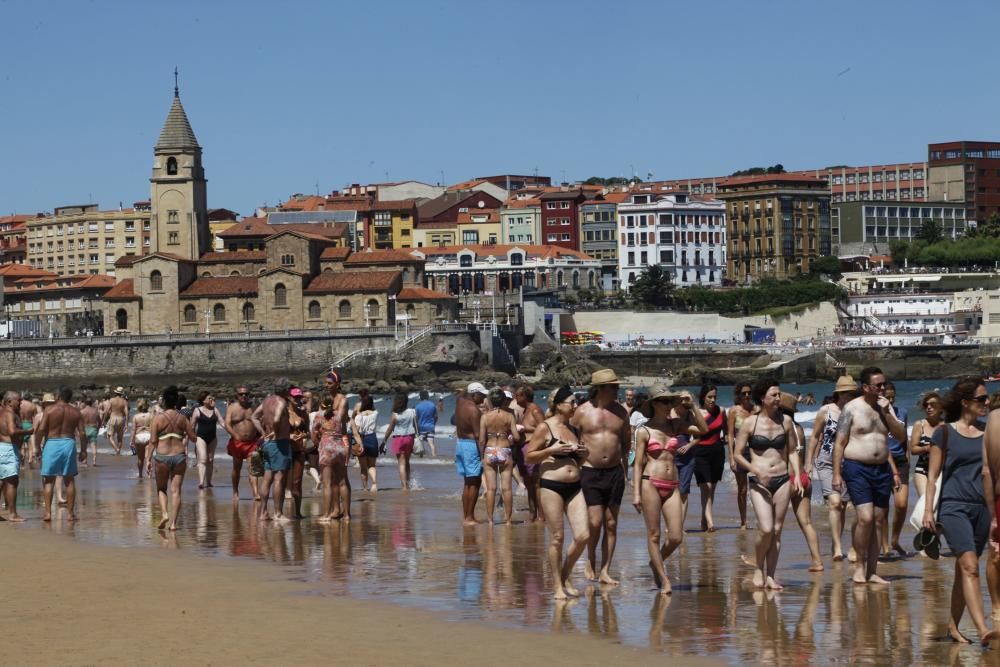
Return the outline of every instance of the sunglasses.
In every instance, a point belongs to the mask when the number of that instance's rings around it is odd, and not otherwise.
[[[579,401],[575,398],[571,398],[561,402],[562,404],[577,405]]]
[[[886,382],[881,382],[883,383],[873,384],[868,384],[868,386],[880,389],[884,389],[886,386]]]
[[[972,400],[976,401],[982,404],[986,404],[990,398],[988,394],[978,395],[974,396]]]
[[[739,395],[742,396],[747,396],[751,395],[752,392],[748,390],[746,390],[739,392]]]
[[[249,392],[237,392],[237,396],[248,396],[250,395]]]

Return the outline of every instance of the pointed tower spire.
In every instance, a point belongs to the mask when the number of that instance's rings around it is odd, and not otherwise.
[[[178,72],[175,66],[175,80],[174,97],[167,117],[156,145],[156,149],[174,149],[195,148],[200,149],[196,138],[179,97]]]
[[[175,79],[174,98],[179,97],[178,71],[177,65],[175,66],[174,75]]]

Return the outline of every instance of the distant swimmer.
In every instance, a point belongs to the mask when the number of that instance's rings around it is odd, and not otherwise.
[[[78,473],[77,461],[78,449],[85,441],[83,420],[79,410],[68,403],[72,398],[72,390],[66,387],[60,387],[57,393],[55,403],[44,411],[38,430],[43,443],[41,472],[43,479],[43,521],[51,521],[51,508],[54,484],[57,477],[62,477],[65,490],[67,513],[67,521],[76,521],[75,507],[76,493],[75,477]]]
[[[181,492],[184,476],[187,469],[187,441],[195,442],[197,438],[189,418],[179,411],[182,404],[180,395],[176,386],[171,385],[164,390],[161,399],[161,405],[165,410],[152,420],[150,434],[152,446],[147,448],[146,459],[147,472],[155,475],[161,518],[157,529],[176,531],[182,496]]]
[[[236,402],[228,404],[223,425],[229,436],[227,451],[232,460],[232,473],[231,477],[233,500],[239,500],[239,486],[243,463],[249,459],[260,444],[261,434],[257,429],[252,419],[254,409],[251,403],[250,392],[246,386],[239,386],[236,392]],[[248,477],[254,500],[259,502],[260,498],[258,486],[259,478],[251,473]]]

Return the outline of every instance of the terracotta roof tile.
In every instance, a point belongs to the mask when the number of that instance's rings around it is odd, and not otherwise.
[[[416,208],[418,202],[414,199],[406,199],[404,200],[377,200],[372,205],[372,209],[378,211],[411,211]]]
[[[234,224],[217,234],[220,238],[225,238],[255,236],[265,237],[273,234],[271,227],[264,218],[248,217]]]
[[[125,279],[120,281],[108,290],[104,295],[104,299],[108,301],[131,300],[138,298],[134,291],[134,279]]]
[[[404,287],[397,295],[397,301],[417,301],[440,300],[455,300],[457,297],[439,292],[423,287]]]
[[[385,264],[412,263],[423,263],[424,259],[414,255],[412,249],[397,249],[375,250],[370,249],[351,254],[345,261],[345,266],[355,266]]]
[[[23,264],[7,263],[9,264],[0,264],[0,275],[7,279],[16,279],[25,277],[46,278],[58,275],[52,272],[34,268]]]
[[[253,262],[263,262],[267,260],[267,255],[266,251],[228,251],[224,252],[208,252],[201,255],[198,262],[230,263]]]
[[[521,200],[511,195],[504,204],[504,207],[510,209],[521,209],[535,207],[540,207],[541,203],[540,199],[536,197],[521,198]]]
[[[320,274],[313,279],[304,291],[305,294],[386,292],[398,285],[401,280],[401,271],[343,271],[341,272],[325,272]]]
[[[483,179],[472,179],[456,184],[452,185],[447,188],[447,191],[453,191],[469,190],[480,184],[488,182]]]
[[[24,277],[5,285],[4,293],[48,292],[84,289],[109,289],[115,285],[114,277],[103,275],[78,275],[76,276],[32,277]]]
[[[313,211],[324,210],[326,202],[326,197],[320,196],[312,196],[294,195],[287,201],[280,206],[281,209],[287,211]]]
[[[258,282],[256,277],[229,276],[227,277],[206,277],[198,278],[179,294],[183,298],[190,298],[212,296],[235,296],[241,293],[245,295],[257,294]]]
[[[320,260],[345,260],[351,253],[351,249],[346,247],[327,247],[329,248],[324,248],[320,256]]]

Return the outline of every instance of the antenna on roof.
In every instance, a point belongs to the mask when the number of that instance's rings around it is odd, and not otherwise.
[[[175,98],[179,96],[178,70],[179,69],[175,65],[174,73],[175,83],[174,92]]]

